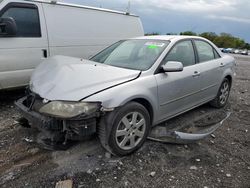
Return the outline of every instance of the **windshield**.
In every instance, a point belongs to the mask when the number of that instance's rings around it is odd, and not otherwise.
[[[127,41],[122,41],[118,42],[107,48],[89,60],[91,60],[100,63],[101,63],[113,66],[118,67],[136,70],[140,70],[144,71],[149,69],[155,62],[160,55],[167,46],[169,43],[169,41],[153,40],[125,40]]]

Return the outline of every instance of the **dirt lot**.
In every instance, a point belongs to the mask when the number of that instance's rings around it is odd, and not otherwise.
[[[250,188],[250,70],[250,57],[237,56],[237,74],[230,98],[230,104],[225,108],[232,112],[230,118],[213,135],[198,143],[187,145],[166,144],[150,141],[148,140],[141,150],[130,156],[121,158],[105,156],[105,151],[101,147],[97,138],[77,144],[73,147],[66,151],[48,151],[39,148],[37,144],[33,143],[27,143],[24,139],[31,141],[36,132],[20,127],[16,121],[20,116],[13,104],[16,99],[23,95],[23,90],[4,92],[0,92],[0,187],[55,187],[57,181],[71,179],[73,182],[74,187],[186,187],[228,187]],[[168,125],[181,124],[184,122],[192,122],[198,116],[216,111],[207,104],[192,111],[166,122]]]

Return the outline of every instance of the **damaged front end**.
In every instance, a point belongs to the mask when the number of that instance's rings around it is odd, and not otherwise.
[[[41,131],[47,135],[46,140],[50,140],[50,144],[53,145],[63,144],[66,145],[68,140],[83,140],[92,135],[96,133],[97,118],[101,116],[100,115],[101,103],[98,102],[94,103],[74,102],[56,101],[49,101],[40,97],[40,96],[30,92],[28,95],[22,98],[15,102],[16,106],[21,110],[22,116],[28,121],[28,126],[37,128]]]

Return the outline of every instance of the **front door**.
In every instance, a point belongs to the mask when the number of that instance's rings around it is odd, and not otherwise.
[[[12,37],[0,37],[0,85],[4,88],[9,88],[23,86],[28,84],[31,74],[33,70],[43,59],[47,57],[48,53],[48,43],[44,17],[41,4],[36,2],[30,3],[13,3],[8,1],[4,1],[6,5],[1,5],[0,10],[0,18],[10,17],[14,19],[16,23],[17,27],[17,32],[16,36]]]
[[[196,60],[193,45],[191,40],[186,40],[177,43],[168,54],[165,58],[163,64],[169,61],[177,61],[183,63],[184,69],[182,72],[176,72],[160,73],[155,75],[158,85],[159,108],[160,112],[160,119],[162,120],[178,114],[200,103],[201,99],[200,98],[200,69],[199,64],[196,64]]]

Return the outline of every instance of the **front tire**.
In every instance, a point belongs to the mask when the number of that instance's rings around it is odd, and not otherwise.
[[[150,127],[150,117],[148,112],[146,108],[142,105],[135,102],[131,102],[120,108],[112,114],[111,113],[112,118],[109,118],[111,122],[107,122],[111,127],[109,135],[108,133],[106,125],[100,124],[101,127],[98,129],[100,130],[99,135],[100,140],[105,149],[116,155],[121,156],[127,155],[133,153],[141,147],[145,141],[149,133]],[[106,145],[105,143],[105,139],[107,139]],[[110,137],[106,138],[107,134]]]
[[[217,94],[216,98],[212,101],[210,103],[213,107],[220,108],[222,108],[227,104],[230,92],[231,86],[231,85],[230,81],[226,78],[225,77],[221,85]]]

